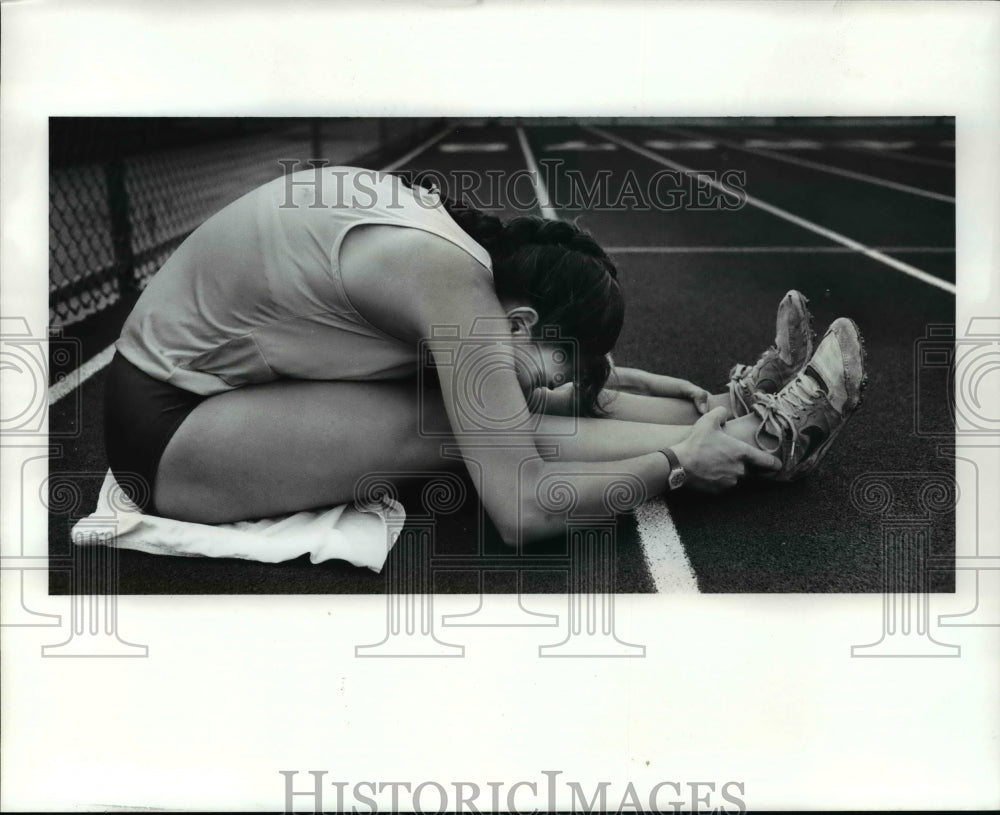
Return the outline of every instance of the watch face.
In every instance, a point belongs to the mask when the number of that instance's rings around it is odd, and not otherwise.
[[[686,473],[683,467],[678,467],[670,471],[668,481],[670,489],[676,489],[684,484],[686,479]]]

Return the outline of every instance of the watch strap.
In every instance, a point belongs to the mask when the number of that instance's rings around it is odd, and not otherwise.
[[[675,452],[668,447],[660,450],[667,459],[670,468],[668,473],[667,484],[669,490],[675,490],[682,486],[686,480],[686,473]]]
[[[660,450],[661,453],[667,458],[670,468],[670,472],[681,467],[679,459],[674,451],[668,447]]]

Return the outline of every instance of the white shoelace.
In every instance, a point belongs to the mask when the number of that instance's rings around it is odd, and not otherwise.
[[[772,347],[765,351],[755,365],[736,364],[731,371],[728,384],[731,400],[731,409],[734,416],[749,414],[753,409],[753,394],[750,394],[750,401],[745,395],[751,391],[745,384],[748,376],[757,368],[761,366],[778,354],[777,348]],[[742,413],[737,412],[737,404],[742,407]]]
[[[802,370],[793,381],[777,394],[758,394],[755,409],[762,419],[755,435],[758,444],[762,450],[773,454],[780,451],[783,437],[786,432],[790,435],[791,443],[788,460],[793,461],[800,436],[797,425],[804,411],[812,406],[815,399],[824,393],[820,386]],[[761,439],[763,430],[778,439],[778,445],[772,449],[765,446]]]

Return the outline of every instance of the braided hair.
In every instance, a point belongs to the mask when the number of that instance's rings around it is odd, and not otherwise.
[[[575,225],[564,221],[550,221],[534,216],[520,216],[504,222],[477,209],[442,196],[443,205],[455,222],[490,254],[496,291],[499,298],[527,302],[538,312],[540,319],[534,330],[537,337],[545,326],[557,329],[559,337],[575,340],[578,351],[575,391],[579,415],[599,416],[604,414],[597,399],[610,374],[611,367],[608,355],[617,341],[624,320],[624,300],[617,278],[617,268],[594,239]]]

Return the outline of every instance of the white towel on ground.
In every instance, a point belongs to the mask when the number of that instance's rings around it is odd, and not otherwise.
[[[71,530],[72,543],[80,546],[100,544],[154,554],[235,558],[272,563],[287,561],[308,553],[313,564],[338,558],[380,573],[405,521],[406,513],[399,503],[386,496],[381,503],[361,507],[349,504],[252,521],[213,525],[177,521],[143,513],[126,497],[109,470],[105,477],[94,513],[80,520]]]

